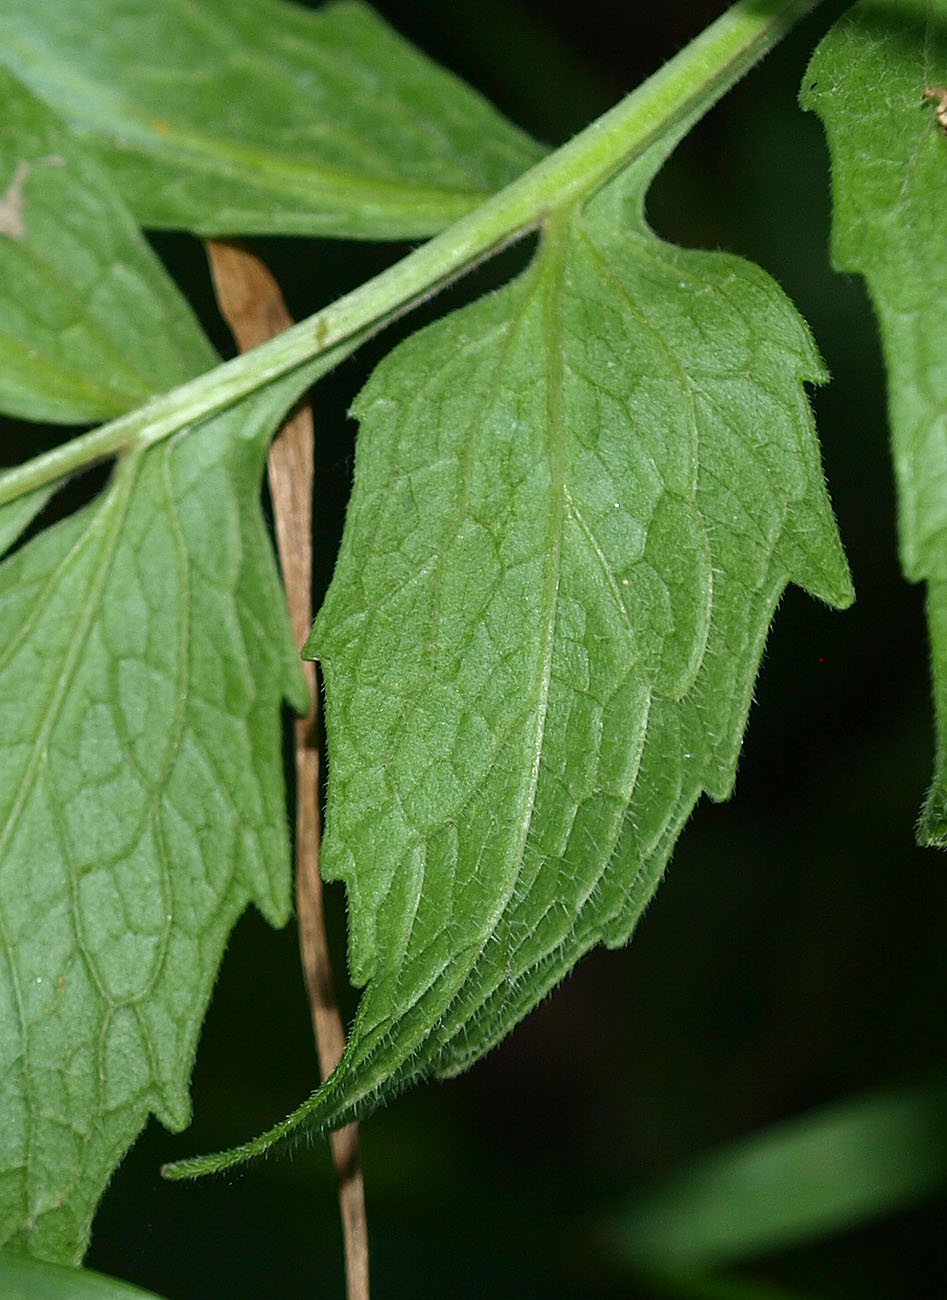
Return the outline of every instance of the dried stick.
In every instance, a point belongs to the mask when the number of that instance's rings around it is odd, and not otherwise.
[[[318,695],[314,663],[302,662],[310,693],[310,712],[295,720],[296,815],[296,894],[301,956],[306,979],[321,1076],[325,1080],[336,1066],[345,1045],[345,1035],[335,999],[324,922],[322,884],[318,866],[320,819],[318,798],[319,756],[317,735]],[[286,422],[268,452],[268,474],[280,559],[295,644],[300,647],[308,636],[312,620],[311,569],[313,454],[313,421],[309,404],[301,404]],[[277,284],[261,261],[237,244],[207,240],[206,245],[218,303],[242,353],[279,334],[293,324]],[[348,1300],[369,1300],[369,1265],[363,1180],[357,1126],[354,1122],[330,1135],[330,1145],[338,1179],[345,1248]]]

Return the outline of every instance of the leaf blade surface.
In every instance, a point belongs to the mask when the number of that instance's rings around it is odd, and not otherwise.
[[[4,116],[0,144],[0,278],[5,290],[4,317],[0,330],[0,410],[32,420],[81,424],[118,414],[213,365],[216,357],[186,304],[168,278],[104,174],[53,112],[4,69],[0,69]]]
[[[71,1263],[80,1258],[101,1189],[152,1110],[169,1126],[182,1127],[188,1117],[188,1081],[197,1035],[229,929],[250,900],[276,925],[286,921],[290,879],[281,760],[281,700],[303,701],[303,688],[258,496],[265,442],[312,372],[310,366],[199,427],[121,457],[109,487],[85,510],[40,533],[0,565],[0,1213],[2,1248]],[[31,163],[16,211],[22,228],[0,240],[13,305],[0,348],[3,402],[34,416],[76,420],[127,407],[212,365],[214,352],[108,182],[50,111],[2,73],[7,111],[0,152]],[[0,546],[7,549],[41,509],[54,489],[45,486],[0,508]],[[88,365],[121,379],[93,390],[71,383]],[[70,304],[66,326],[57,317],[57,303]]]
[[[314,12],[278,0],[211,0],[197,7],[177,0],[77,0],[65,6],[51,0],[25,6],[6,0],[0,4],[0,55],[99,150],[138,220],[147,226],[182,227],[207,235],[282,233],[394,239],[430,234],[460,216],[540,158],[542,150],[471,89],[409,46],[364,4],[342,2]]]
[[[0,506],[0,557],[8,550],[43,509],[55,491],[55,485],[34,490]]]
[[[284,923],[289,909],[288,851],[280,757],[280,703],[285,693],[299,701],[299,681],[276,571],[257,498],[264,444],[293,390],[285,386],[121,464],[111,487],[95,505],[41,534],[0,567],[0,700],[6,725],[0,788],[0,1004],[5,1010],[0,1038],[0,1231],[6,1247],[52,1260],[75,1261],[84,1247],[94,1206],[110,1173],[152,1110],[168,1127],[181,1128],[189,1116],[187,1084],[200,1025],[228,932],[249,900],[274,924]]]
[[[947,5],[913,0],[858,4],[828,33],[814,54],[803,84],[801,102],[821,117],[832,157],[833,211],[832,249],[835,266],[864,276],[879,322],[886,365],[892,449],[898,495],[898,525],[902,569],[909,580],[926,582],[936,725],[934,777],[917,827],[921,843],[947,846],[947,438],[947,331],[940,305],[947,293],[947,240],[940,206],[947,172],[947,141],[935,118],[936,100],[924,100],[924,92],[947,80]]]
[[[89,1270],[62,1267],[22,1256],[0,1255],[0,1283],[10,1300],[161,1300],[152,1291],[146,1292],[124,1281]]]
[[[719,800],[729,794],[763,640],[780,593],[789,579],[840,606],[851,600],[850,583],[825,491],[803,380],[821,378],[821,366],[805,327],[765,273],[734,258],[675,249],[656,240],[638,215],[647,178],[638,170],[577,211],[549,219],[537,259],[517,282],[408,339],[379,367],[354,407],[361,422],[354,489],[337,569],[307,649],[324,664],[330,765],[323,872],[349,890],[351,971],[366,988],[344,1058],[333,1077],[291,1118],[237,1152],[178,1165],[180,1175],[217,1168],[259,1151],[301,1122],[334,1126],[422,1075],[457,1073],[487,1051],[596,943],[624,944],[657,884],[680,828],[703,789]]]

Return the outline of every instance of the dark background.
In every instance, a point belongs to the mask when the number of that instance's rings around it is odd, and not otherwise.
[[[945,871],[941,855],[913,847],[913,827],[931,767],[933,749],[922,594],[899,577],[881,362],[871,310],[860,282],[828,271],[829,174],[821,127],[794,102],[809,52],[841,5],[828,3],[805,22],[690,135],[653,186],[648,213],[659,234],[689,245],[744,253],[776,276],[811,324],[834,380],[814,396],[826,472],[859,595],[855,608],[840,615],[789,589],[776,617],[758,684],[734,798],[726,805],[701,804],[676,850],[665,881],[628,950],[594,953],[504,1044],[459,1081],[418,1088],[362,1125],[376,1298],[426,1297],[588,1300],[648,1294],[611,1259],[596,1235],[601,1216],[660,1173],[715,1144],[864,1087],[911,1078],[943,1060]],[[177,1299],[343,1296],[342,1258],[330,1160],[322,1145],[259,1162],[236,1174],[191,1185],[161,1183],[161,1161],[235,1144],[295,1107],[315,1083],[315,1066],[293,926],[278,934],[249,912],[232,936],[193,1075],[194,1126],[174,1137],[152,1123],[114,1179],[100,1210],[88,1263]],[[539,0],[384,0],[376,6],[403,34],[477,86],[518,122],[552,145],[564,141],[678,49],[724,8],[719,3],[543,3]],[[829,1299],[943,1295],[944,1215],[925,1207],[861,1230],[753,1261],[744,1274]],[[400,335],[392,329],[316,390],[320,585],[328,580],[350,479],[353,428],[343,413],[373,364]],[[314,311],[406,250],[288,240],[260,243],[298,316]],[[185,237],[162,236],[154,242],[197,305],[222,350],[231,346],[214,313],[199,246]],[[456,304],[500,280],[523,259],[517,251],[449,292]],[[333,886],[329,902],[339,974],[344,970],[344,900]],[[400,327],[402,332],[443,309],[444,297]]]

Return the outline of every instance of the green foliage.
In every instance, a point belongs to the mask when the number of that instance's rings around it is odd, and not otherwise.
[[[40,488],[16,498],[0,507],[0,557],[4,554],[42,510],[52,495],[55,488],[49,486]]]
[[[2,1150],[0,1241],[44,1258],[76,1260],[85,1248],[91,1216],[107,1179],[152,1110],[172,1128],[188,1120],[187,1086],[196,1040],[224,942],[236,917],[252,898],[275,925],[286,921],[290,900],[278,710],[284,692],[301,699],[285,611],[257,498],[262,455],[273,428],[307,377],[275,386],[188,436],[125,456],[106,491],[87,509],[40,534],[0,567],[0,704],[4,718],[0,818]],[[19,268],[38,267],[11,327],[27,363],[16,374],[15,410],[76,417],[179,381],[214,357],[192,316],[106,181],[42,106],[5,78],[5,158],[54,153],[58,163],[34,168],[24,190],[23,231],[0,244],[20,286]],[[0,522],[7,545],[50,494],[42,488],[6,506]],[[84,365],[103,368],[99,390],[74,385],[73,344]]]
[[[825,124],[833,165],[833,253],[836,266],[864,274],[879,321],[886,360],[893,458],[897,480],[901,561],[907,578],[926,582],[937,724],[937,752],[934,777],[917,831],[923,843],[947,847],[947,423],[946,328],[940,308],[947,294],[947,234],[939,201],[947,171],[947,139],[923,93],[947,78],[947,11],[924,0],[861,0],[827,36],[815,54],[804,81],[802,104],[817,111]]]
[[[75,1259],[84,1249],[92,1212],[110,1173],[152,1110],[171,1128],[188,1121],[187,1083],[201,1021],[228,930],[251,898],[275,925],[287,918],[290,898],[278,713],[284,690],[300,696],[281,596],[256,496],[263,445],[291,396],[284,390],[210,423],[201,433],[124,460],[108,490],[93,506],[40,535],[0,567],[0,689],[5,723],[0,810],[4,872],[0,901],[3,918],[3,1175],[0,1192],[3,1240],[47,1259]]]
[[[64,1267],[39,1260],[17,1255],[0,1255],[0,1292],[10,1300],[158,1300],[152,1293],[94,1272]]]
[[[342,1066],[298,1117],[333,1124],[422,1074],[456,1074],[488,1050],[596,943],[624,944],[658,883],[680,829],[704,789],[720,800],[730,793],[753,680],[773,608],[787,580],[796,580],[836,605],[850,601],[849,580],[825,492],[802,380],[820,378],[819,361],[799,317],[762,272],[729,256],[688,253],[655,240],[641,218],[644,191],[662,157],[655,152],[591,202],[549,221],[531,269],[509,287],[412,337],[382,364],[354,406],[361,425],[355,484],[336,574],[306,650],[324,663],[332,767],[322,872],[347,884],[350,903],[350,967],[355,983],[368,985]]]
[[[851,1098],[771,1127],[701,1158],[614,1215],[607,1229],[616,1249],[636,1265],[672,1273],[699,1273],[887,1215],[947,1186],[947,1082],[941,1077],[911,1086]]]
[[[0,87],[4,108],[0,147],[0,184],[8,186],[0,210],[4,223],[0,246],[0,281],[4,288],[4,319],[0,337],[0,405],[4,412],[35,420],[81,423],[114,415],[214,364],[214,355],[183,298],[163,271],[105,173],[81,151],[60,121],[6,72],[0,71]]]
[[[627,942],[699,797],[728,798],[768,625],[787,582],[843,608],[853,595],[823,478],[805,387],[826,377],[808,329],[775,283],[751,262],[660,241],[644,221],[645,194],[669,153],[714,101],[806,7],[802,0],[743,0],[622,105],[550,157],[468,88],[418,54],[360,3],[307,12],[278,0],[0,1],[0,157],[1,409],[26,420],[114,422],[0,478],[0,554],[34,531],[0,566],[0,1246],[47,1261],[79,1262],[102,1187],[152,1112],[170,1129],[186,1125],[194,1048],[229,930],[250,901],[276,926],[291,910],[279,710],[306,702],[259,498],[264,452],[284,413],[305,387],[385,322],[508,241],[536,232],[533,260],[513,281],[407,338],[379,365],[353,407],[360,426],[354,487],[335,575],[305,651],[324,665],[330,773],[323,874],[347,886],[350,977],[364,992],[341,1066],[290,1118],[237,1151],[176,1165],[176,1176],[226,1167],[299,1129],[331,1129],[421,1077],[458,1074],[499,1041],[594,946]],[[947,843],[947,567],[944,563],[943,345],[931,307],[947,289],[936,203],[947,145],[920,93],[947,70],[943,6],[862,2],[819,48],[804,93],[825,119],[836,168],[836,260],[867,275],[887,349],[906,574],[928,582],[941,745],[923,830],[928,842]],[[684,1276],[813,1226],[798,1207],[865,1216],[938,1184],[944,1155],[908,1161],[927,1093],[912,1111],[878,1105],[763,1143],[783,1169],[778,1210],[733,1245],[727,1212],[700,1238],[709,1201],[732,1208],[758,1180],[757,1150],[732,1149],[624,1215],[624,1243],[636,1266],[656,1269],[668,1294],[764,1294],[753,1287]],[[269,348],[224,367],[136,223],[234,235],[267,232],[395,239],[429,234],[457,225]],[[841,1169],[839,1197],[809,1195],[801,1171],[819,1142],[900,1141],[900,1164]],[[87,505],[46,528],[35,522],[64,478],[104,454],[117,455],[110,481]],[[56,1273],[0,1261],[21,1295],[129,1293],[77,1271],[58,1293]]]
[[[39,0],[1,0],[0,5],[0,59],[79,130],[106,163],[130,207],[144,225],[188,228],[204,234],[293,233],[392,239],[430,234],[470,209],[539,158],[542,151],[474,92],[398,38],[365,4],[330,3],[315,14],[279,0],[202,0],[199,6],[175,0]]]

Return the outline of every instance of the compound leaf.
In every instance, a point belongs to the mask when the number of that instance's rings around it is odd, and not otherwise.
[[[947,80],[947,4],[939,0],[862,0],[828,33],[813,57],[803,85],[802,104],[818,112],[826,131],[833,163],[833,253],[836,266],[864,275],[879,321],[886,362],[893,458],[897,482],[901,560],[907,579],[926,582],[938,737],[934,777],[919,823],[920,841],[947,847],[947,360],[947,325],[940,307],[947,294],[947,236],[941,208],[947,174],[947,137],[936,121],[937,102]]]
[[[0,0],[0,56],[97,149],[135,214],[144,225],[188,228],[204,234],[288,233],[393,239],[429,234],[457,218],[536,161],[543,151],[465,84],[414,50],[362,3],[333,4],[314,12],[277,0],[115,0]]]
[[[759,657],[776,602],[789,579],[838,606],[851,600],[850,582],[824,486],[803,380],[819,380],[822,368],[804,324],[764,272],[731,256],[688,251],[661,243],[644,224],[642,196],[656,162],[650,157],[585,206],[548,218],[539,251],[527,272],[503,290],[414,335],[384,360],[355,404],[360,428],[354,489],[337,569],[307,650],[323,661],[330,770],[323,872],[349,889],[351,973],[366,988],[343,1061],[328,1082],[290,1119],[238,1151],[175,1166],[180,1175],[212,1169],[257,1152],[301,1123],[335,1125],[419,1076],[456,1074],[498,1041],[594,944],[624,944],[658,882],[677,835],[702,790],[719,800],[729,795]]]

